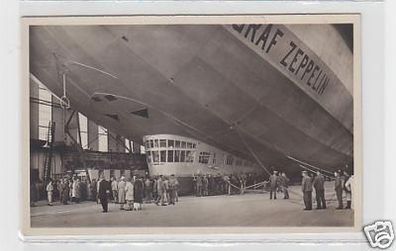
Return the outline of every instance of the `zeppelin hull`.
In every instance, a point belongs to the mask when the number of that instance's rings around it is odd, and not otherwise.
[[[141,143],[144,135],[159,134],[173,134],[194,138],[241,157],[260,161],[267,167],[274,166],[281,169],[300,170],[287,156],[293,157],[329,170],[334,170],[340,166],[353,161],[353,116],[340,116],[339,109],[344,109],[342,113],[352,114],[352,95],[346,91],[334,93],[343,100],[350,100],[341,106],[331,107],[331,103],[340,105],[335,102],[321,101],[311,95],[272,63],[259,55],[243,41],[230,31],[230,27],[211,25],[179,25],[174,26],[82,26],[32,27],[30,31],[30,71],[52,91],[60,97],[63,93],[61,77],[64,72],[67,77],[67,93],[73,108],[80,111],[97,123],[133,140]],[[139,111],[146,111],[145,116],[139,115]],[[332,95],[330,87],[326,95]]]

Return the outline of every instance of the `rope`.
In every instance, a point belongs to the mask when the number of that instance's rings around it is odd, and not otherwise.
[[[262,181],[264,182],[260,182],[246,187],[244,187],[244,191],[245,190],[252,187],[256,187],[267,184],[269,182],[267,181]],[[242,190],[242,188],[238,187],[230,182],[231,181],[227,181],[227,183],[231,186],[236,188],[240,190]]]
[[[236,130],[238,134],[241,139],[241,140],[245,146],[249,151],[251,154],[262,168],[265,170],[268,175],[272,175],[271,174],[261,161],[258,157],[250,147],[244,139],[238,129]]]
[[[316,169],[316,171],[319,171],[324,172],[328,174],[332,175],[334,174],[328,171],[312,165],[308,163],[302,161],[290,156],[287,156],[287,158],[288,158],[299,163],[299,164],[303,164],[304,166],[308,166],[314,169]]]
[[[264,182],[260,182],[246,187],[244,188],[247,189],[252,187],[256,187],[267,184],[269,182],[267,181],[262,181]]]
[[[229,185],[238,189],[241,190],[241,188],[236,186],[236,185],[233,184],[229,181],[226,182],[229,184]]]
[[[305,166],[300,164],[299,166],[304,169],[309,171],[313,173],[315,173],[315,170],[309,168]],[[324,174],[322,174],[323,176],[330,179],[334,179],[335,178]]]

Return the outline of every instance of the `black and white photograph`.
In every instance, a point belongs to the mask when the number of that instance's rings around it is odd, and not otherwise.
[[[361,202],[362,145],[361,124],[359,15],[297,16],[212,16],[192,17],[174,16],[91,18],[24,18],[25,70],[26,135],[27,162],[24,169],[25,230],[64,233],[81,233],[121,231],[127,233],[203,229],[217,233],[255,231],[329,231],[333,229],[360,230]]]

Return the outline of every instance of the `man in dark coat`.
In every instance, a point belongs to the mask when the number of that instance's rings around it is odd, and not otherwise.
[[[277,198],[276,199],[277,188],[279,184],[279,178],[277,174],[277,171],[273,171],[273,173],[270,177],[269,179],[270,183],[270,199],[272,199],[273,197],[273,193],[274,195],[274,199],[276,200]]]
[[[178,185],[178,181],[174,174],[172,174],[169,179],[169,204],[175,205],[176,199],[176,193]]]
[[[109,182],[107,181],[102,177],[100,181],[99,182],[98,197],[100,200],[103,210],[104,213],[108,212],[108,198],[110,194],[111,190],[111,186]]]
[[[140,177],[136,177],[134,183],[134,203],[137,203],[142,204],[143,202],[144,189],[144,185],[142,179]]]
[[[159,203],[161,202],[161,206],[166,206],[165,202],[166,198],[166,188],[164,182],[164,178],[161,174],[157,181],[156,186],[157,184],[157,189],[158,197],[157,195],[156,205],[160,205]]]
[[[338,202],[338,207],[335,209],[343,209],[342,192],[343,194],[343,182],[341,177],[339,173],[337,172],[334,173],[335,177],[335,190]]]
[[[324,192],[325,192],[324,187],[324,178],[322,174],[318,171],[316,176],[313,181],[313,185],[315,189],[317,206],[317,209],[326,209],[326,204]]]
[[[62,180],[61,187],[61,202],[62,204],[67,205],[68,203],[70,190],[69,192],[69,183],[67,179],[66,178]]]
[[[208,193],[209,181],[206,175],[203,175],[202,180],[202,195],[204,196],[208,196]]]
[[[209,174],[208,177],[208,195],[214,195],[215,193],[215,181],[213,176]]]
[[[196,178],[197,177],[193,176],[192,183],[192,192],[195,197],[197,195],[197,191]]]
[[[134,210],[141,210],[142,208],[143,199],[144,195],[144,183],[141,177],[134,177],[134,187],[133,191],[134,201]]]
[[[312,210],[312,179],[305,170],[304,172],[303,170],[302,186],[303,198],[305,206],[304,210]]]
[[[98,191],[97,187],[97,183],[96,179],[93,179],[91,184],[91,188],[92,200],[97,202],[97,191]]]
[[[281,188],[284,195],[284,199],[289,199],[288,186],[290,180],[289,179],[286,175],[286,173],[282,172],[281,176],[279,177],[280,181]]]
[[[199,174],[196,179],[196,196],[201,197],[202,195],[202,178]]]
[[[153,187],[151,179],[147,176],[144,182],[144,191],[145,201],[149,203],[151,203],[152,199],[153,189],[152,189]]]
[[[152,184],[152,192],[153,200],[156,202],[159,196],[158,193],[158,183],[159,177],[154,177]]]

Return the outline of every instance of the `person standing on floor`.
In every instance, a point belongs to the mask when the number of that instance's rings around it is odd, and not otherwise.
[[[96,179],[92,179],[91,188],[92,200],[98,202],[97,193],[97,183]]]
[[[79,178],[75,177],[72,185],[72,201],[77,202],[75,203],[79,203],[80,202],[81,194],[81,190]]]
[[[179,189],[180,185],[179,187],[179,182],[177,178],[174,176],[175,184],[174,186],[175,190],[175,202],[178,202],[178,197],[179,199],[178,193]]]
[[[303,176],[302,181],[302,185],[303,199],[305,206],[304,210],[312,210],[312,179],[305,170],[302,173]]]
[[[275,201],[278,198],[276,197],[277,191],[277,187],[279,183],[279,178],[277,174],[278,172],[274,170],[272,175],[271,175],[269,179],[270,183],[270,199],[274,198]]]
[[[169,200],[169,204],[175,205],[176,199],[176,191],[178,183],[178,182],[174,174],[172,174],[169,179],[169,187],[170,193],[169,191],[170,196]]]
[[[87,199],[88,201],[92,201],[92,182],[88,180],[86,181],[87,185]]]
[[[103,211],[101,212],[106,213],[108,212],[108,199],[110,196],[111,190],[111,186],[109,182],[104,179],[102,176],[98,183],[98,197],[101,203]]]
[[[196,179],[195,175],[193,175],[192,182],[192,194],[193,196],[197,196],[197,190]]]
[[[136,210],[137,211],[142,209],[142,206],[144,194],[144,185],[142,179],[139,177],[134,177],[135,181],[134,182],[134,194],[133,192],[134,198],[134,210]]]
[[[60,202],[62,201],[61,196],[62,198],[62,178],[60,178],[60,179],[56,181],[57,194],[57,200],[61,201]]]
[[[117,192],[118,202],[120,205],[120,210],[124,210],[125,198],[125,188],[126,186],[125,177],[122,176],[119,183],[118,182],[117,187],[118,191]],[[112,188],[113,190],[113,187]]]
[[[59,199],[60,203],[63,203],[63,189],[64,189],[63,185],[64,181],[63,178],[60,178],[57,183],[57,185],[59,193]]]
[[[336,172],[334,173],[335,177],[335,183],[334,181],[336,196],[337,196],[338,206],[336,209],[343,209],[343,202],[342,198],[343,188],[343,182],[341,177],[340,176],[339,172]]]
[[[167,202],[168,205],[169,203],[169,199],[170,197],[169,192],[170,194],[169,185],[169,179],[168,177],[164,177],[164,182],[163,182],[165,193],[165,197],[164,197],[166,202]]]
[[[203,175],[202,182],[202,190],[203,196],[208,196],[208,187],[209,183],[208,179],[206,175]]]
[[[317,170],[317,174],[313,181],[313,185],[315,189],[315,192],[317,205],[316,209],[326,209],[325,191],[324,187],[324,183],[325,181],[323,175],[318,171]]]
[[[114,177],[112,178],[111,179],[112,195],[114,203],[118,203],[119,199],[118,198],[118,182],[116,178]]]
[[[157,176],[155,177],[154,178],[152,182],[152,198],[154,202],[156,202],[158,198],[158,183],[157,185],[159,177]]]
[[[286,173],[282,172],[281,176],[280,177],[281,181],[281,185],[282,191],[284,195],[284,199],[289,199],[288,186],[290,180],[286,175]]]
[[[247,175],[244,173],[243,172],[240,176],[240,193],[243,194],[245,193],[245,191],[247,184]]]
[[[149,176],[146,176],[146,178],[144,182],[144,192],[145,202],[147,203],[151,203],[152,201],[152,195],[153,185],[151,180]]]
[[[231,181],[230,177],[226,175],[224,175],[223,180],[223,190],[224,192],[222,193],[226,194],[231,195],[231,184],[230,186]]]
[[[53,193],[54,187],[52,183],[52,179],[49,179],[49,183],[47,184],[46,188],[48,203],[49,207],[50,206],[54,205],[52,204],[53,200]]]
[[[125,185],[125,198],[127,206],[128,206],[126,210],[129,211],[133,210],[134,196],[134,186],[130,179],[128,178]]]
[[[353,183],[354,177],[352,174],[345,183],[346,198],[347,204],[345,208],[346,209],[351,209],[353,208],[352,203],[353,187]]]
[[[157,189],[158,197],[157,195],[156,205],[158,206],[160,205],[159,203],[161,202],[161,206],[166,206],[165,201],[166,192],[164,182],[164,178],[161,174],[157,181]]]
[[[72,178],[71,189],[71,200],[72,202],[76,202],[77,186],[77,178],[75,177]]]
[[[215,184],[215,180],[213,175],[209,174],[208,177],[208,186],[209,194],[210,196],[215,195],[215,189],[216,191]]]
[[[69,182],[67,178],[64,178],[61,184],[62,186],[61,192],[62,190],[61,199],[62,197],[61,202],[62,204],[67,205],[69,200],[70,188]]]
[[[196,196],[201,197],[202,195],[202,179],[200,175],[198,175],[196,179]]]

